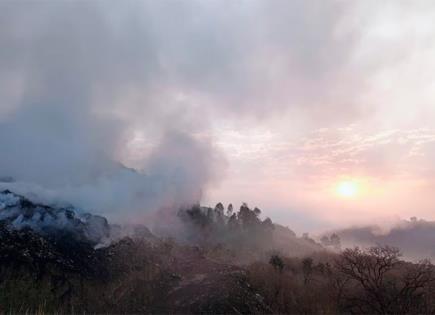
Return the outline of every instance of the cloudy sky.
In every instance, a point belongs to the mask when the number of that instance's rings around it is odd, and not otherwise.
[[[435,58],[435,4],[431,1],[193,1],[6,1],[0,1],[0,176],[13,176],[18,182],[31,183],[52,191],[62,190],[64,199],[78,199],[86,208],[88,195],[101,193],[98,201],[88,205],[103,213],[111,206],[117,211],[128,211],[128,200],[135,199],[134,206],[138,212],[167,205],[176,200],[186,203],[200,198],[206,205],[218,202],[256,205],[273,219],[300,231],[316,231],[349,224],[388,221],[416,216],[434,220],[435,158]],[[119,162],[153,179],[145,180],[114,172],[113,162]],[[119,191],[129,191],[126,197],[118,198]]]

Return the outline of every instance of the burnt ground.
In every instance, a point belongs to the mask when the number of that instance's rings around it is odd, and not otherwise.
[[[250,285],[246,271],[236,257],[234,250],[221,244],[229,232],[233,237],[225,245],[236,244],[238,249],[250,249],[248,257],[256,251],[252,245],[267,244],[273,230],[272,222],[259,220],[256,214],[247,207],[241,207],[240,221],[233,216],[232,222],[237,226],[225,226],[220,209],[203,211],[196,207],[186,224],[198,239],[187,244],[203,244],[199,246],[184,245],[169,239],[159,239],[144,227],[136,227],[128,237],[117,237],[107,247],[109,237],[116,235],[119,228],[109,224],[105,218],[85,213],[71,206],[59,207],[35,203],[10,191],[1,191],[0,196],[0,313],[46,312],[71,313],[79,312],[90,313],[147,313],[151,314],[170,313],[189,314],[193,313],[236,314],[272,313],[271,309],[264,301],[263,297]],[[212,232],[212,242],[199,242]],[[191,225],[198,221],[200,225]]]
[[[175,250],[173,254],[173,264],[172,271],[179,276],[179,280],[170,290],[167,295],[168,305],[169,312],[194,313],[218,313],[223,314],[234,313],[238,314],[241,313],[246,314],[271,312],[269,307],[263,303],[263,299],[248,283],[245,271],[240,267],[222,264],[206,258],[198,247],[188,248],[190,249]]]
[[[126,238],[105,248],[96,249],[84,242],[73,241],[69,238],[52,238],[46,235],[40,235],[29,229],[19,230],[12,230],[3,225],[0,228],[0,312],[32,312],[37,311],[56,312],[125,313],[195,313],[234,314],[271,313],[270,308],[263,302],[263,298],[249,285],[244,268],[215,261],[207,257],[201,248],[192,246],[182,246],[170,241]]]

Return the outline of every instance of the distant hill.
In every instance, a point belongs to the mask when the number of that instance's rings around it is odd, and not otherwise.
[[[399,248],[402,252],[405,258],[416,260],[427,258],[435,259],[435,221],[427,221],[422,219],[412,218],[409,220],[403,220],[387,231],[382,230],[379,226],[372,226],[352,227],[336,231],[340,238],[343,246],[353,246],[357,245],[364,246],[369,246],[377,244],[394,246]]]

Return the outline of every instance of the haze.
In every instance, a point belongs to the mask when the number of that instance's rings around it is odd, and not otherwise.
[[[120,217],[130,213],[142,215],[152,209],[198,202],[214,205],[218,202],[238,204],[244,202],[262,209],[275,221],[292,226],[297,231],[319,231],[346,225],[393,221],[414,216],[434,220],[435,129],[433,123],[435,116],[435,27],[435,3],[431,1],[136,1],[105,1],[88,2],[62,1],[27,2],[5,1],[0,2],[0,175],[13,177],[18,185],[46,191],[50,195],[102,213]],[[119,163],[135,170],[117,169]]]

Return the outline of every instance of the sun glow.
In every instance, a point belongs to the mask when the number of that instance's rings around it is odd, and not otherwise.
[[[337,194],[341,197],[346,198],[353,198],[357,196],[359,192],[359,187],[358,183],[352,180],[344,180],[346,181],[342,181],[337,185],[336,190]]]

